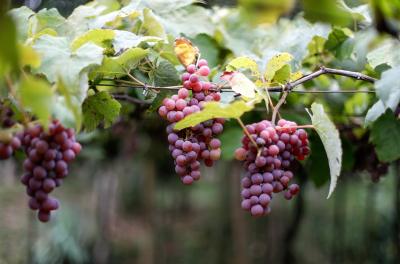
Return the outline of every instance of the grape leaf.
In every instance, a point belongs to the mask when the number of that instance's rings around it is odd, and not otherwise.
[[[386,64],[392,67],[399,66],[400,66],[400,53],[398,52],[400,48],[400,45],[398,41],[394,39],[387,39],[381,43],[374,49],[367,54],[367,59],[371,66],[375,68],[380,65],[382,64]]]
[[[94,71],[104,74],[106,76],[122,76],[126,75],[126,71],[132,68],[142,59],[150,52],[144,49],[138,48],[133,48],[126,51],[119,56],[110,58],[111,57],[105,57],[101,66]]]
[[[158,37],[150,36],[139,36],[131,32],[127,31],[118,30],[114,30],[115,34],[115,36],[112,42],[113,46],[114,49],[116,53],[120,53],[122,51],[133,47],[137,47],[140,43],[145,42],[149,45],[151,45],[160,42],[162,39]]]
[[[239,93],[246,98],[250,98],[251,99],[255,97],[256,95],[255,90],[257,89],[256,85],[243,74],[244,73],[238,72],[225,72],[221,77],[221,79],[226,80],[227,80],[231,87],[231,89],[237,93]]]
[[[374,144],[379,160],[386,162],[391,162],[396,160],[400,158],[400,122],[391,111],[388,111],[372,124],[371,133],[370,141]]]
[[[393,110],[398,106],[400,99],[400,84],[398,78],[400,75],[400,66],[396,67],[383,72],[380,80],[376,81],[375,85],[376,93],[387,108],[391,108]]]
[[[74,52],[71,51],[68,39],[64,37],[56,37],[48,35],[44,35],[37,39],[33,47],[40,55],[42,62],[39,68],[35,69],[34,72],[44,74],[50,82],[55,82],[60,78],[70,90],[72,95],[80,102],[82,102],[86,95],[87,88],[87,82],[82,82],[84,77],[83,71],[93,65],[100,65],[103,57],[102,48],[90,43],[86,43]]]
[[[161,86],[161,87],[165,86],[169,86],[178,85],[181,81],[177,71],[173,65],[167,61],[162,61],[154,71],[154,82],[156,86]]]
[[[25,66],[28,65],[34,68],[38,68],[40,66],[41,62],[39,54],[30,46],[24,45],[19,45],[19,53],[20,57],[19,59],[19,63],[21,66]]]
[[[104,47],[104,42],[108,40],[112,40],[115,36],[115,32],[113,30],[109,29],[93,29],[78,37],[71,43],[71,47],[73,51],[77,50],[81,46],[86,43],[91,42],[99,46]]]
[[[82,107],[83,115],[83,121],[86,131],[93,131],[103,120],[105,128],[109,127],[115,120],[119,115],[120,110],[121,106],[119,102],[111,97],[107,92],[103,91],[87,97],[83,103]]]
[[[351,24],[353,20],[353,16],[351,10],[345,4],[342,0],[303,0],[304,16],[307,19],[312,22],[320,21],[336,25],[347,26]]]
[[[276,73],[278,71],[290,62],[293,58],[292,54],[286,53],[281,53],[277,55],[276,55],[269,60],[266,67],[266,70],[264,74],[265,79],[270,82],[273,80]]]
[[[24,41],[27,39],[29,29],[31,26],[30,18],[35,14],[32,10],[25,6],[22,6],[22,7],[10,10],[9,13],[12,17],[17,26],[18,38],[19,40]],[[4,28],[6,27],[1,27]]]
[[[260,75],[257,63],[256,62],[256,61],[248,57],[238,57],[230,61],[226,67],[226,71],[236,71],[240,69],[250,69],[251,72],[253,76],[259,77]]]
[[[44,126],[47,126],[50,119],[51,113],[51,108],[54,100],[53,93],[51,87],[48,83],[43,80],[37,78],[31,77],[25,77],[19,87],[19,94],[22,105],[25,107],[29,108],[32,112],[40,121]]]
[[[162,37],[160,38],[165,38],[166,34],[162,24],[156,18],[151,10],[147,8],[146,7],[143,11],[143,22],[142,27],[143,33],[144,35]]]
[[[309,113],[311,117],[312,123],[322,142],[324,146],[328,159],[331,180],[329,189],[328,198],[330,197],[334,190],[336,186],[339,175],[340,177],[342,162],[342,147],[341,142],[338,131],[335,126],[329,118],[324,111],[323,106],[317,103],[313,103],[311,107],[312,114]]]
[[[365,126],[367,126],[369,125],[376,120],[383,114],[385,113],[386,109],[385,105],[384,104],[381,100],[378,100],[368,111],[365,118]]]
[[[207,120],[215,118],[238,118],[246,112],[251,111],[254,107],[254,105],[240,100],[241,101],[236,101],[230,104],[226,105],[216,102],[210,102],[206,103],[204,107],[201,111],[187,116],[175,125],[174,129],[179,130],[189,127],[195,126],[196,125]]]
[[[0,28],[2,29],[2,33],[0,35],[0,80],[2,79],[4,74],[11,70],[18,69],[19,56],[17,46],[17,35],[16,28],[12,19],[10,16],[0,16]]]

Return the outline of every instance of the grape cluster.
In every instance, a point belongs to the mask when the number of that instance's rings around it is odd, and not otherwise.
[[[4,140],[0,141],[0,160],[5,160],[11,157],[16,150],[20,148],[21,144],[19,138],[14,136],[11,133],[6,140]],[[0,102],[0,129],[6,129],[12,127],[15,123],[14,118],[13,120],[14,113],[11,108],[7,107],[4,103]]]
[[[221,134],[223,130],[224,119],[217,118],[217,119],[208,120],[193,127],[174,132],[174,125],[185,117],[201,110],[206,102],[216,101],[220,101],[221,97],[220,93],[216,91],[214,85],[206,79],[210,72],[207,61],[202,59],[197,62],[197,65],[192,64],[186,67],[186,71],[182,76],[183,88],[179,89],[178,93],[169,98],[165,98],[162,105],[158,111],[159,115],[171,123],[166,130],[168,135],[169,149],[175,161],[175,170],[184,184],[189,185],[200,178],[200,161],[203,160],[206,166],[212,166],[214,161],[219,160],[221,153],[221,141],[214,136]]]
[[[59,121],[53,121],[50,125],[48,131],[44,131],[42,127],[38,125],[26,129],[24,133],[19,134],[22,143],[27,157],[24,161],[23,165],[25,173],[21,178],[21,182],[26,186],[26,193],[30,196],[29,203],[29,207],[33,210],[38,210],[38,219],[43,222],[50,221],[51,211],[58,209],[59,205],[58,200],[49,196],[54,189],[62,184],[62,180],[68,175],[68,165],[76,156],[81,150],[81,145],[75,139],[75,133],[73,129],[66,129]]]
[[[308,136],[305,130],[296,128],[296,123],[281,119],[276,126],[266,120],[246,126],[247,131],[250,135],[252,140],[245,134],[242,139],[242,146],[235,151],[235,157],[237,160],[244,161],[244,166],[247,171],[245,177],[241,180],[242,189],[241,193],[242,199],[242,208],[250,212],[252,216],[260,216],[268,214],[272,209],[269,207],[273,194],[285,191],[284,197],[289,200],[300,191],[298,184],[289,184],[293,177],[293,173],[291,170],[291,163],[294,159],[303,160],[310,152]]]

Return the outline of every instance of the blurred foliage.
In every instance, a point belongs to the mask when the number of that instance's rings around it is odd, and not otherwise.
[[[8,233],[0,242],[0,260],[9,263],[22,263],[20,239],[34,252],[25,255],[39,263],[111,263],[234,263],[282,263],[283,255],[295,252],[297,263],[397,263],[393,239],[394,224],[399,221],[393,211],[392,196],[396,193],[395,166],[378,186],[370,186],[364,167],[356,169],[353,155],[367,143],[359,138],[369,134],[380,161],[397,161],[400,154],[398,108],[400,98],[398,81],[400,62],[398,50],[399,7],[397,1],[383,0],[365,1],[272,1],[240,0],[237,7],[231,6],[234,1],[210,1],[210,4],[226,4],[232,7],[215,7],[203,8],[204,4],[191,5],[189,0],[159,1],[99,1],[74,9],[85,1],[44,1],[29,2],[36,12],[22,7],[0,17],[0,27],[5,30],[0,37],[0,93],[2,97],[8,94],[3,78],[11,78],[26,107],[43,122],[51,115],[79,128],[82,121],[86,130],[78,136],[85,148],[64,189],[58,193],[63,199],[63,207],[52,226],[37,229],[26,216],[25,198],[14,180],[9,189],[5,183],[0,190],[0,203],[2,226],[0,233]],[[237,70],[244,65],[232,63],[232,59],[246,57],[252,62],[239,70],[251,80],[264,73],[271,82],[285,83],[295,73],[307,74],[322,66],[359,71],[380,79],[375,85],[338,76],[321,76],[297,88],[301,91],[314,90],[328,91],[376,89],[377,94],[291,94],[281,112],[282,116],[303,124],[311,122],[304,109],[314,102],[320,102],[341,132],[346,128],[350,132],[341,134],[344,152],[344,166],[337,193],[328,201],[321,199],[327,190],[316,190],[312,186],[324,187],[329,178],[328,160],[319,137],[311,133],[312,154],[309,159],[299,165],[299,173],[307,182],[303,188],[306,211],[298,201],[283,203],[279,197],[274,203],[274,213],[267,219],[248,219],[239,209],[239,165],[230,161],[242,135],[241,128],[233,121],[229,121],[222,136],[224,161],[214,170],[207,170],[203,179],[192,189],[183,188],[175,177],[165,137],[165,125],[154,113],[163,98],[170,93],[116,88],[114,78],[130,82],[127,72],[143,83],[162,86],[177,85],[182,67],[174,54],[173,41],[178,35],[190,38],[213,68],[213,81],[220,82],[219,75],[228,67]],[[294,245],[287,246],[288,219],[295,218],[298,209],[305,214]],[[261,103],[243,117],[245,124],[272,116]],[[142,105],[114,101],[110,93],[118,92],[146,102]],[[281,63],[272,63],[278,54],[290,54],[290,58]],[[223,94],[224,102],[233,101],[233,95]],[[8,180],[5,168],[0,181]],[[99,126],[110,129],[89,131]],[[31,234],[26,230],[37,230],[38,234]],[[14,1],[15,7],[23,1]]]

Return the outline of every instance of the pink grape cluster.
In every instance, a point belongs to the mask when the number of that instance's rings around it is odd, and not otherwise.
[[[49,222],[51,215],[51,211],[57,210],[59,206],[58,200],[49,196],[54,189],[62,184],[62,180],[68,175],[68,164],[78,155],[81,150],[81,145],[75,140],[75,133],[73,129],[63,127],[61,123],[57,121],[53,121],[50,125],[48,131],[44,131],[42,127],[38,125],[28,128],[25,132],[18,135],[22,142],[27,157],[24,161],[23,166],[26,173],[21,177],[21,181],[26,187],[26,193],[30,196],[29,203],[29,207],[33,210],[38,210],[38,219],[42,222]]]
[[[171,123],[166,130],[168,135],[169,149],[175,161],[175,170],[184,184],[189,185],[200,179],[200,161],[203,160],[206,166],[212,166],[214,161],[219,160],[221,153],[221,141],[214,136],[221,134],[223,130],[224,119],[212,119],[199,124],[193,127],[184,129],[180,131],[174,131],[174,125],[185,117],[201,110],[206,102],[216,101],[220,101],[221,97],[220,93],[215,91],[215,87],[211,82],[207,81],[207,77],[210,73],[207,61],[201,58],[196,65],[192,64],[186,67],[186,71],[182,76],[183,88],[179,89],[178,93],[169,98],[165,98],[162,105],[158,111],[159,115]]]
[[[13,135],[10,135],[10,138],[7,140],[0,141],[0,160],[5,160],[11,157],[16,150],[20,148],[21,144],[19,138]],[[0,129],[6,129],[12,127],[15,123],[14,118],[13,120],[14,113],[10,108],[6,106],[1,102],[0,103]]]
[[[291,170],[291,163],[294,159],[303,160],[310,152],[308,136],[305,130],[301,129],[297,129],[297,123],[281,119],[275,127],[271,122],[266,120],[246,126],[252,140],[245,134],[242,139],[242,146],[235,151],[235,157],[237,160],[244,161],[244,166],[247,171],[245,177],[241,180],[242,192],[241,190],[242,201],[241,205],[244,210],[249,211],[254,216],[261,216],[270,213],[271,209],[269,205],[272,199],[273,193],[279,193],[285,191],[284,197],[289,200],[298,193],[300,189],[297,184],[289,184],[293,177],[293,173]]]

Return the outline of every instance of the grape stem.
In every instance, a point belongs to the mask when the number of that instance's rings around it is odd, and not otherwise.
[[[274,110],[273,111],[271,122],[274,126],[275,124],[277,114],[279,114],[279,108],[284,104],[289,93],[289,90],[285,90],[282,95],[282,96],[278,102],[275,106]]]
[[[236,118],[236,119],[246,135],[252,143],[257,149],[258,151],[259,149],[257,144],[251,136],[244,124],[240,118]]]

